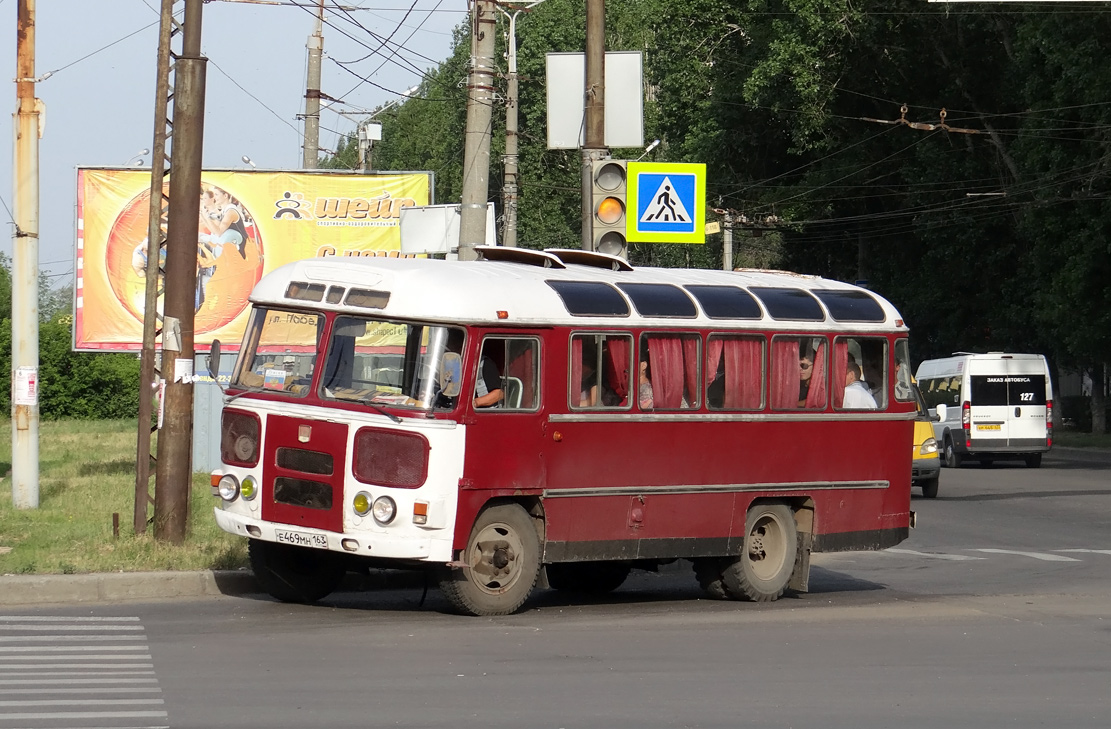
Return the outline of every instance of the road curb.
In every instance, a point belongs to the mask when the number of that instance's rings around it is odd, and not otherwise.
[[[231,571],[157,572],[105,573],[70,575],[16,575],[0,576],[0,606],[30,606],[35,605],[128,602],[187,597],[264,595],[251,571]],[[435,585],[425,571],[371,570],[364,574],[348,574],[339,590],[345,592],[359,592],[388,589],[409,589]]]

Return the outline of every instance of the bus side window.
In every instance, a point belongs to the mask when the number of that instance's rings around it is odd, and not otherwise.
[[[835,409],[886,409],[887,369],[887,340],[879,337],[837,337],[834,342],[833,357],[833,402]]]
[[[827,343],[824,337],[800,337],[777,336],[772,340],[771,365],[769,372],[769,383],[772,409],[825,409],[828,398],[828,370]]]
[[[699,359],[700,337],[695,334],[664,333],[658,334],[643,333],[640,342],[640,354],[637,370],[637,398],[641,410],[667,410],[697,408],[699,399]]]
[[[759,410],[763,408],[764,388],[764,357],[765,341],[763,337],[713,335],[708,338],[706,353],[706,391],[708,409],[716,410]]]
[[[475,402],[479,401],[489,392],[500,389],[501,395],[496,402],[478,406],[482,408],[492,408],[494,412],[508,410],[535,410],[539,403],[539,341],[531,338],[499,338],[486,338],[483,342],[476,381]]]
[[[631,390],[635,392],[636,378],[631,378],[632,348],[632,339],[631,335],[601,334],[593,335],[577,334],[571,337],[569,393],[572,409],[589,409],[613,407],[625,408],[629,406]]]

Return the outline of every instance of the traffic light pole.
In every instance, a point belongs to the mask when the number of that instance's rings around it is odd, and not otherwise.
[[[594,251],[593,170],[595,161],[608,157],[604,136],[605,69],[605,15],[604,0],[586,0],[586,36],[584,104],[584,134],[581,177],[582,191],[582,250]]]

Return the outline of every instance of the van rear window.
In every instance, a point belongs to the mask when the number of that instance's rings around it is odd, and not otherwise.
[[[1044,406],[1046,402],[1046,383],[1044,375],[972,375],[971,380],[971,404],[983,406],[1006,406],[1037,405]]]

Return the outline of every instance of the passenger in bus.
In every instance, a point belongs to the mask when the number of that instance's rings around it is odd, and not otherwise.
[[[800,373],[800,385],[798,401],[798,408],[806,407],[806,402],[810,387],[814,364],[814,355],[812,351],[808,350],[800,355],[799,365]]]
[[[638,394],[638,401],[639,407],[643,410],[651,410],[653,407],[653,391],[650,376],[650,365],[646,358],[642,358],[639,363]]]
[[[579,407],[596,407],[599,403],[599,391],[595,376],[594,361],[593,356],[585,356],[582,365],[582,377],[580,387]]]
[[[877,409],[877,404],[866,383],[862,378],[861,368],[851,357],[847,365],[845,394],[842,407],[846,409]]]
[[[492,357],[484,353],[480,357],[478,376],[476,380],[475,396],[472,403],[474,408],[482,408],[495,407],[504,400],[505,394],[502,384],[501,375]]]

